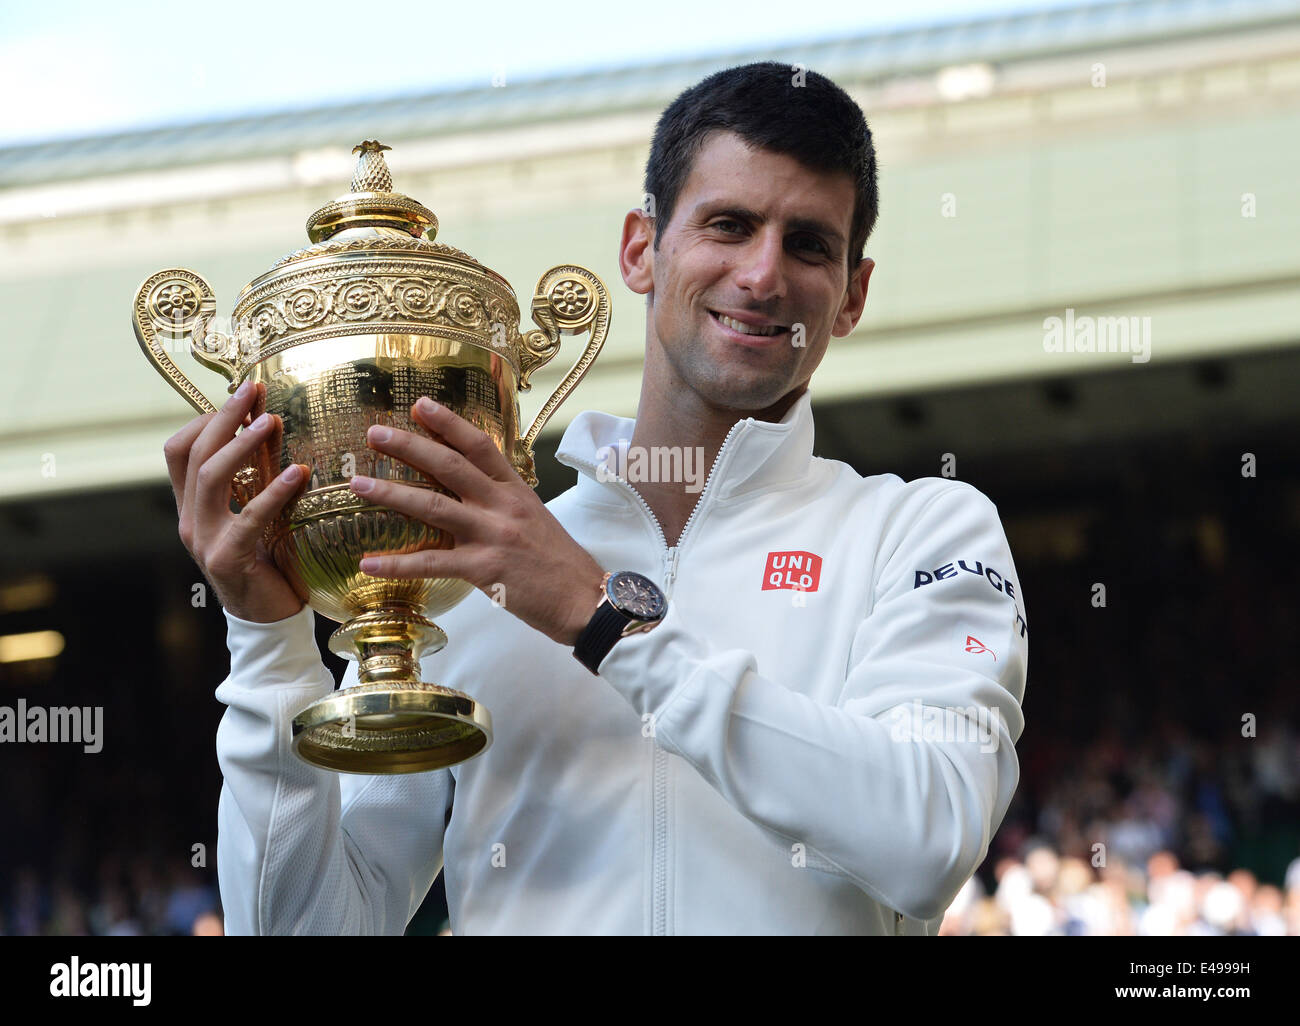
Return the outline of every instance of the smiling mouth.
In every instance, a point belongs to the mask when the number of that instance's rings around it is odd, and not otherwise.
[[[776,338],[788,332],[789,328],[785,326],[774,325],[765,327],[759,327],[746,324],[711,310],[709,312],[713,319],[727,328],[737,333],[757,338]]]

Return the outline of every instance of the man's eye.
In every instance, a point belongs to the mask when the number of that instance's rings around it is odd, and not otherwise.
[[[722,219],[713,223],[712,227],[717,228],[721,228],[726,225],[730,225],[740,229],[740,223],[732,219]]]
[[[814,237],[806,236],[799,240],[801,247],[810,244],[815,251],[827,254],[828,250],[824,243]]]

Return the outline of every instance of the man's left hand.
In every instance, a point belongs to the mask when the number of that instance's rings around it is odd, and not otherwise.
[[[468,581],[533,628],[571,648],[596,609],[605,570],[567,532],[525,482],[487,434],[443,406],[423,397],[412,408],[413,417],[442,442],[403,430],[374,424],[366,434],[369,447],[402,461],[455,494],[458,498],[403,483],[360,476],[351,478],[351,490],[365,498],[449,533],[455,540],[454,548],[365,557],[359,568],[370,576],[397,578],[458,578]]]

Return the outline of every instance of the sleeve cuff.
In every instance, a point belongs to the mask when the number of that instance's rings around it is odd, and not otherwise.
[[[315,637],[315,615],[310,606],[304,605],[300,611],[282,620],[271,623],[259,623],[243,620],[222,609],[227,621],[227,644],[231,657],[230,681],[247,686],[286,685],[319,687],[324,666]]]
[[[652,714],[658,719],[679,691],[702,666],[708,654],[704,647],[682,624],[677,605],[670,602],[665,618],[652,630],[619,639],[599,665],[599,675],[616,689],[641,716]]]

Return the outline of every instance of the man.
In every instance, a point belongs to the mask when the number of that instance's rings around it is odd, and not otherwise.
[[[402,776],[341,776],[300,762],[289,750],[291,716],[334,686],[314,644],[313,618],[256,545],[260,530],[301,485],[290,476],[232,515],[228,509],[230,475],[276,428],[272,421],[235,434],[255,400],[254,389],[188,426],[167,445],[184,540],[224,601],[232,660],[216,747],[225,779],[219,810],[218,872],[229,933],[401,933],[443,869],[454,933],[937,933],[944,909],[980,863],[1016,789],[1027,649],[1023,599],[995,506],[971,486],[951,480],[860,476],[847,465],[814,457],[809,381],[833,337],[847,336],[861,317],[873,264],[862,251],[876,218],[876,168],[869,130],[854,101],[822,76],[763,62],[714,74],[676,99],[657,125],[646,176],[647,208],[626,214],[619,257],[624,282],[647,299],[645,367],[636,421],[585,411],[566,430],[556,458],[579,471],[576,485],[545,506],[481,432],[443,408],[416,406],[414,416],[444,442],[373,428],[367,442],[445,484],[460,501],[389,482],[354,479],[355,491],[451,531],[456,548],[362,563],[375,576],[459,576],[479,588],[440,621],[454,643],[423,662],[423,678],[468,692],[494,712],[494,742],[485,754],[447,770]],[[636,456],[700,451],[708,482],[633,480]]]

